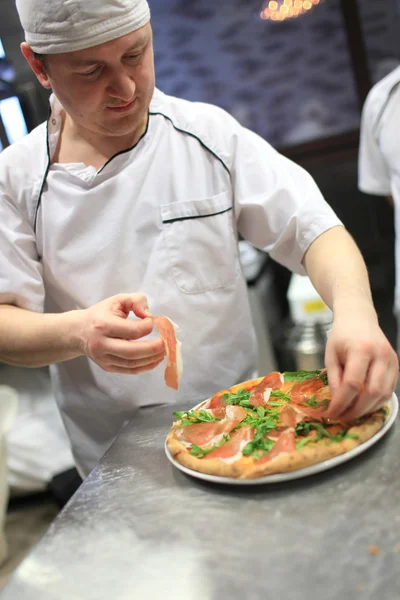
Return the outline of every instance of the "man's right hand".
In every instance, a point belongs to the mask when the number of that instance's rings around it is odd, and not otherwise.
[[[82,351],[99,366],[107,372],[126,374],[136,374],[153,369],[161,363],[165,356],[165,347],[161,338],[139,341],[153,331],[153,324],[145,296],[140,294],[118,294],[80,312],[81,329],[79,335]],[[127,319],[130,312],[134,313],[140,320]]]
[[[36,368],[77,358],[85,354],[106,371],[127,374],[134,374],[153,369],[162,361],[165,355],[164,343],[160,337],[154,339],[141,340],[153,330],[153,320],[148,309],[146,297],[140,294],[118,294],[86,309],[68,311],[63,313],[38,313],[8,304],[0,304],[0,362],[16,366]],[[127,319],[131,310],[140,319],[136,320]]]

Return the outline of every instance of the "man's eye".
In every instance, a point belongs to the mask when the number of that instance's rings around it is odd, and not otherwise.
[[[141,53],[136,53],[138,54],[132,54],[127,56],[126,58],[129,60],[134,60],[138,59],[141,55]]]
[[[80,76],[84,78],[91,78],[95,76],[99,73],[100,69],[100,67],[97,67],[91,71],[83,73],[80,73]]]

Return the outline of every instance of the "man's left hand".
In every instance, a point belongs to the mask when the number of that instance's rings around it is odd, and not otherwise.
[[[334,323],[328,338],[325,355],[325,359],[332,396],[329,411],[330,417],[340,417],[346,420],[355,419],[380,408],[391,396],[397,384],[399,373],[399,363],[397,355],[380,328],[375,312],[372,307],[367,306],[353,311],[349,310],[341,314],[335,314]]]

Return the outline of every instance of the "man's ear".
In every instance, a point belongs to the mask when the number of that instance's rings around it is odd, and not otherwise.
[[[50,89],[51,87],[50,81],[43,62],[35,58],[34,54],[31,47],[25,41],[21,45],[21,51],[42,86],[47,89]]]

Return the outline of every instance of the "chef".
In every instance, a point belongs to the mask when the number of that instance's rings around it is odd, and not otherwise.
[[[396,282],[394,310],[397,319],[398,329],[397,351],[400,352],[400,215],[399,211],[400,201],[400,138],[399,134],[400,126],[400,67],[397,67],[372,88],[365,103],[363,110],[360,141],[359,164],[359,187],[362,192],[385,197],[394,208],[396,239],[395,254]]]
[[[42,86],[52,90],[50,119],[0,154],[0,360],[9,364],[33,367],[50,365],[52,382],[79,472],[85,477],[139,407],[200,399],[254,375],[256,348],[245,283],[238,256],[238,233],[294,272],[307,273],[335,315],[326,353],[326,364],[334,396],[331,405],[332,415],[360,416],[382,404],[394,389],[398,371],[397,357],[379,327],[372,301],[366,269],[357,247],[306,172],[276,152],[266,141],[243,127],[221,108],[167,96],[155,87],[152,34],[147,0],[16,0],[25,39],[21,50]],[[166,315],[179,325],[183,357],[183,374],[178,393],[164,385],[164,343],[153,331],[151,315]]]

